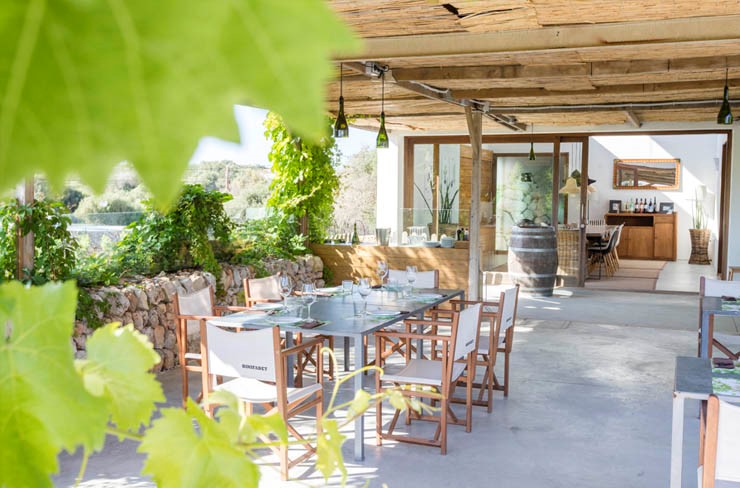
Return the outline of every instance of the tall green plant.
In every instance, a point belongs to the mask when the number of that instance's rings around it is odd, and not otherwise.
[[[220,268],[211,243],[212,239],[225,244],[229,242],[232,223],[224,209],[224,203],[232,199],[231,195],[215,191],[207,191],[200,185],[186,185],[174,206],[166,214],[153,209],[151,201],[145,215],[138,221],[129,226],[130,231],[120,242],[117,252],[124,271],[147,272],[172,271],[186,267],[198,266],[220,277]]]
[[[28,204],[20,204],[17,200],[13,199],[0,204],[0,282],[18,278],[25,282],[40,284],[50,281],[68,279],[75,265],[75,252],[77,244],[67,227],[72,221],[65,215],[67,210],[62,203],[38,200]],[[17,248],[17,235],[23,236],[34,233],[34,261],[32,270],[24,269],[21,276],[16,276]]]
[[[273,143],[268,157],[271,163],[274,176],[271,186],[271,195],[267,203],[285,218],[285,225],[291,225],[291,220],[307,222],[307,237],[314,242],[322,242],[332,222],[334,203],[339,187],[339,181],[335,166],[335,142],[331,132],[331,121],[326,118],[324,136],[316,143],[311,143],[296,135],[287,128],[280,116],[271,112],[265,121],[266,135]]]

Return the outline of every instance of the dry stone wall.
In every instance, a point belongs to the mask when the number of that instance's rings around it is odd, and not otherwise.
[[[122,285],[91,288],[83,290],[97,303],[97,319],[103,323],[118,322],[124,324],[133,323],[134,327],[148,337],[162,359],[155,371],[170,369],[179,364],[175,331],[174,294],[188,294],[216,284],[215,277],[207,272],[196,270],[187,270],[169,274],[161,273],[156,276],[132,280]],[[308,255],[292,260],[270,260],[263,263],[270,273],[286,273],[292,277],[297,286],[307,282],[313,282],[322,287],[323,263],[319,257]],[[224,292],[223,296],[217,298],[218,305],[244,305],[243,279],[254,276],[254,270],[248,266],[221,263],[222,273],[220,279]],[[94,331],[85,320],[76,321],[73,342],[78,359],[86,357],[86,340]]]

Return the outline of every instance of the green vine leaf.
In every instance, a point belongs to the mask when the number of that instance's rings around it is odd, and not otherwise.
[[[179,408],[169,408],[162,410],[162,417],[154,421],[152,428],[148,430],[138,450],[146,454],[147,458],[142,473],[151,475],[159,487],[193,487],[208,486],[231,487],[258,486],[260,474],[258,468],[234,442],[233,431],[229,430],[230,423],[223,424],[207,417],[203,411],[190,399],[186,411]]]
[[[337,421],[332,419],[325,419],[322,423],[323,432],[318,435],[317,442],[317,457],[316,466],[324,476],[326,481],[335,469],[339,470],[342,475],[342,485],[346,482],[347,472],[342,455],[341,448],[346,436],[340,433]]]
[[[32,0],[24,2],[5,2],[0,17],[0,188],[7,189],[36,172],[44,172],[58,189],[66,175],[74,172],[100,193],[114,165],[125,159],[134,165],[160,206],[171,202],[177,194],[179,181],[200,137],[208,135],[234,139],[236,135],[233,112],[234,103],[247,103],[279,111],[294,130],[316,141],[324,134],[324,93],[326,81],[334,75],[330,55],[357,51],[360,43],[322,0],[283,1],[265,0],[239,0],[211,2],[196,0],[51,2],[47,0]]]
[[[142,425],[148,424],[156,403],[165,401],[161,385],[149,370],[160,361],[160,357],[153,349],[147,337],[135,330],[131,324],[121,328],[118,323],[111,323],[95,332],[87,342],[87,359],[78,361],[76,365],[83,378],[85,386],[93,395],[105,398],[111,413],[111,421],[123,430],[137,430]]]
[[[57,470],[57,455],[63,448],[72,453],[79,444],[90,450],[102,449],[108,415],[103,400],[92,396],[85,388],[81,378],[75,371],[73,351],[70,345],[75,312],[77,291],[74,283],[51,283],[41,287],[24,287],[19,281],[0,285],[0,329],[3,339],[0,345],[0,412],[4,413],[0,427],[0,486],[51,486],[49,475]]]

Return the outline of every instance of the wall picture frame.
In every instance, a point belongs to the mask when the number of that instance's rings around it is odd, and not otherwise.
[[[659,213],[671,214],[674,213],[674,202],[660,202],[659,207]]]
[[[622,204],[621,200],[610,200],[609,202],[609,206],[608,213],[621,213],[621,208]]]

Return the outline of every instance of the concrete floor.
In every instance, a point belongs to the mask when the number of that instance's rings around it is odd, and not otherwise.
[[[344,452],[349,472],[348,485],[391,486],[466,487],[470,486],[591,488],[660,487],[668,485],[673,371],[675,355],[694,355],[698,314],[696,296],[579,290],[563,290],[550,299],[521,297],[512,362],[512,385],[509,399],[497,395],[492,415],[481,408],[474,408],[473,433],[465,433],[463,427],[450,426],[448,454],[442,457],[436,449],[391,442],[375,447],[373,411],[367,417],[366,462],[354,463],[350,442],[345,443]],[[92,456],[83,486],[150,486],[139,474],[142,462],[133,443],[111,440],[102,454]],[[697,486],[694,473],[698,432],[697,408],[687,407],[684,487]],[[323,486],[323,478],[307,464],[290,471],[295,480],[285,486]],[[80,455],[62,455],[60,475],[54,481],[59,486],[70,486],[79,467]],[[170,402],[178,402],[180,376],[174,371],[160,375]],[[267,456],[262,486],[280,486],[273,458]],[[367,389],[373,389],[372,377],[367,377]],[[330,484],[339,483],[335,476]]]
[[[706,265],[688,264],[688,260],[679,260],[675,261],[668,261],[659,276],[656,285],[656,290],[661,291],[676,291],[693,292],[698,293],[699,289],[699,277],[704,276],[710,278],[716,278],[716,264]]]

